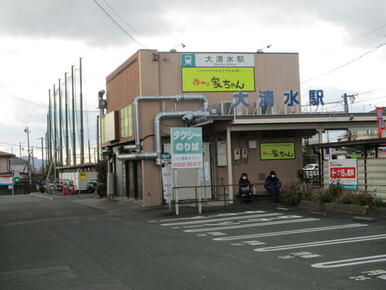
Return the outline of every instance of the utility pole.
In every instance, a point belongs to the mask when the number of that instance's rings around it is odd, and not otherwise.
[[[61,84],[61,79],[59,79],[58,82],[58,89],[59,107],[59,161],[62,166],[63,164],[63,144],[62,127],[63,129],[62,122],[62,103]]]
[[[34,172],[35,168],[34,159],[34,155],[33,151],[34,147],[32,145],[31,150],[31,154],[32,166],[32,170],[30,171]]]
[[[96,163],[99,162],[99,138],[100,140],[99,135],[99,122],[100,116],[97,116],[97,123],[96,134],[97,150],[97,154]]]
[[[72,99],[72,147],[73,161],[73,165],[76,165],[76,142],[75,123],[75,97],[74,70],[74,65],[72,65],[71,68],[71,73]]]
[[[41,146],[40,150],[41,149],[42,165],[42,173],[44,173],[44,152],[43,141],[45,138],[43,137],[37,138],[38,140],[40,139],[41,141]]]
[[[22,148],[21,142],[19,142],[19,158],[21,158],[21,154]]]
[[[350,102],[353,103],[354,103],[356,94],[349,95],[345,93],[344,93],[342,97],[343,98],[344,106],[344,111],[347,115],[349,112],[349,108],[348,99],[350,99]],[[351,141],[352,137],[352,134],[350,130],[351,129],[347,129],[347,135],[348,141]]]
[[[83,118],[83,101],[82,82],[82,58],[80,58],[79,63],[79,81],[80,101],[80,164],[84,164],[84,137]]]
[[[70,165],[69,145],[68,126],[68,98],[67,79],[67,71],[64,76],[65,78],[64,88],[65,96],[65,140],[66,158],[66,164],[67,166]]]
[[[56,114],[57,116],[56,99],[56,88],[54,83],[53,89],[54,107],[54,157],[55,163],[56,165],[58,160],[57,157],[57,121]]]
[[[31,186],[32,182],[32,177],[31,168],[30,151],[30,146],[29,137],[30,131],[28,127],[27,126],[24,130],[24,131],[27,135],[27,139],[28,155],[28,162],[27,160],[28,169],[29,183]]]
[[[88,157],[89,163],[90,165],[91,163],[91,151],[90,144],[90,140],[88,140],[88,155],[89,159]]]
[[[52,161],[52,124],[52,110],[51,95],[51,91],[50,88],[48,92],[49,94],[49,110],[47,118],[48,126],[47,124],[48,130],[48,139],[49,155],[49,159],[51,163]]]
[[[349,113],[349,108],[348,99],[350,99],[350,102],[353,103],[355,102],[355,96],[358,94],[347,95],[349,94],[344,93],[342,97],[343,98],[344,106],[344,111],[345,113]]]

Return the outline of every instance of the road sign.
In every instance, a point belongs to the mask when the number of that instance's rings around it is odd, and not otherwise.
[[[357,188],[357,159],[343,159],[341,160],[333,160],[329,161],[330,183],[339,184],[342,188],[356,190]]]
[[[161,156],[162,162],[162,164],[170,164],[171,162],[171,156],[169,152],[164,152],[164,154],[163,152]]]
[[[171,128],[171,144],[172,150],[171,154],[172,168],[201,168],[203,165],[203,153],[202,132],[202,128],[191,128],[182,127],[178,128]]]

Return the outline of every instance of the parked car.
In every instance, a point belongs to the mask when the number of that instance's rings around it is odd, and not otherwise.
[[[303,177],[306,179],[310,179],[315,177],[319,175],[319,164],[315,163],[311,163],[306,165],[303,167]]]

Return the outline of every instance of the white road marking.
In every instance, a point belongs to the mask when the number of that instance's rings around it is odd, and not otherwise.
[[[164,223],[160,225],[162,226],[173,226],[188,225],[192,225],[211,222],[209,223],[228,221],[246,219],[255,218],[266,217],[282,215],[281,213],[266,213],[264,214],[249,215],[245,216],[246,215],[241,216],[223,217],[219,218],[203,219],[192,221],[187,221],[168,223]]]
[[[215,215],[205,216],[197,216],[182,218],[164,219],[158,221],[161,222],[169,222],[176,221],[191,220],[206,219],[222,217],[231,216],[236,216],[246,214],[246,215],[251,214],[255,214],[266,213],[266,211],[258,210],[254,211],[248,211],[232,213],[224,213]]]
[[[186,229],[189,228],[195,228],[211,226],[224,226],[237,225],[250,223],[255,222],[262,222],[266,221],[266,222],[274,220],[284,219],[293,218],[300,218],[303,216],[286,216],[279,214],[272,217],[257,218],[249,220],[233,221],[227,221],[215,223],[208,223],[192,225],[183,226],[182,228]]]
[[[255,234],[232,236],[218,238],[214,238],[215,241],[227,241],[240,240],[257,238],[266,237],[278,236],[296,234],[324,231],[342,229],[359,227],[368,226],[367,224],[353,223],[351,224],[346,224],[334,226],[316,227],[310,228],[306,228],[294,230],[282,231],[271,232]]]
[[[51,197],[45,196],[34,193],[30,193],[31,197],[32,196],[48,199],[51,200],[55,200]]]
[[[333,268],[350,266],[363,264],[372,263],[382,262],[386,261],[386,254],[382,255],[377,255],[373,256],[361,257],[349,259],[331,261],[318,263],[311,265],[311,267],[316,268]]]
[[[314,221],[318,221],[321,219],[313,218],[304,218],[300,219],[293,219],[276,221],[264,222],[247,224],[237,225],[226,226],[214,227],[206,228],[192,229],[184,230],[184,232],[193,232],[191,233],[198,232],[206,232],[217,231],[235,229],[246,228],[264,226],[272,225],[285,224],[294,223],[309,222]]]
[[[381,234],[379,235],[363,236],[357,237],[340,239],[311,242],[307,243],[291,244],[286,245],[269,247],[261,248],[254,249],[254,251],[260,252],[264,252],[279,251],[293,249],[304,248],[322,246],[340,244],[350,243],[363,242],[367,241],[374,240],[386,239],[386,234]]]

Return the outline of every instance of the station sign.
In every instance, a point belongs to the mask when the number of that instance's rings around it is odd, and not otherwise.
[[[197,54],[192,53],[188,54],[181,54],[181,66],[184,67],[255,67],[254,54],[246,54],[224,53],[199,53]]]
[[[171,168],[202,168],[203,164],[203,151],[202,132],[202,128],[175,127],[176,128],[171,128],[171,146],[172,150],[171,155]]]
[[[356,190],[357,188],[357,159],[340,159],[334,160],[329,161],[329,170],[330,184],[339,184],[343,189],[347,189]]]

